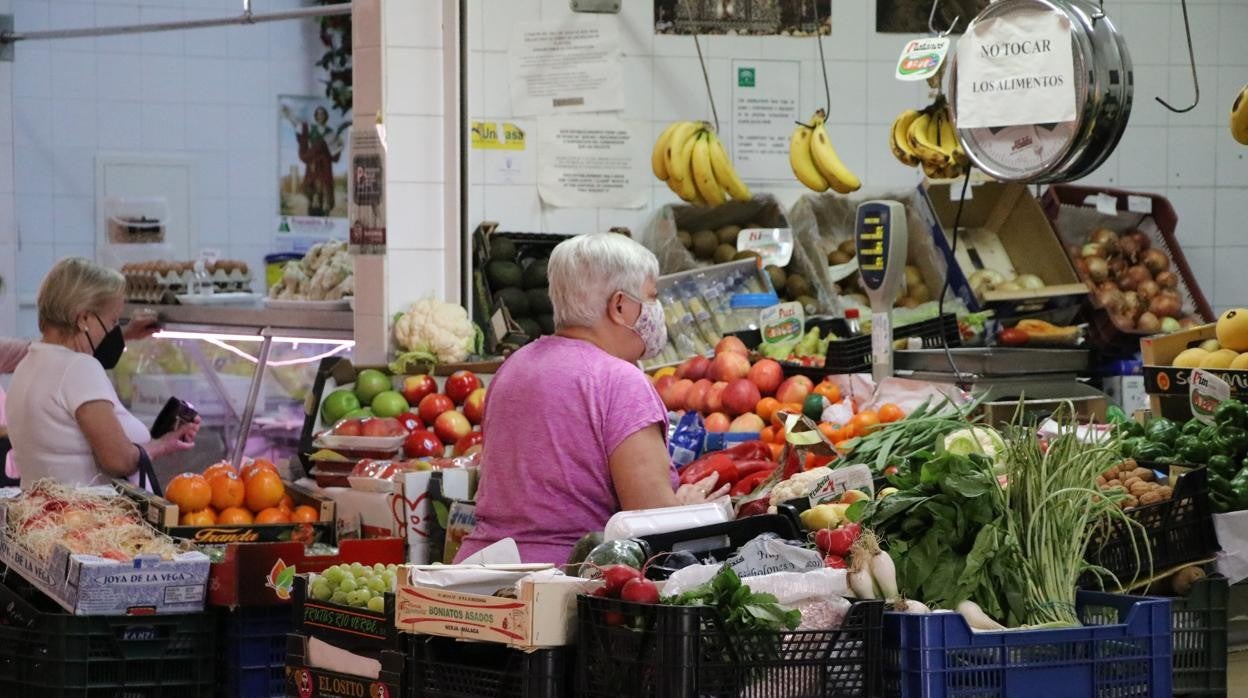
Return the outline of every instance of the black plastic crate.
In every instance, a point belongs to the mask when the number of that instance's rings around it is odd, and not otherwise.
[[[680,551],[691,553],[701,560],[710,558],[723,563],[741,547],[760,535],[775,534],[786,540],[798,539],[800,530],[788,517],[778,514],[763,514],[724,522],[677,531],[647,535],[637,539],[641,545],[646,560],[658,554]],[[652,579],[665,579],[667,574],[660,565],[650,565],[647,570],[647,576]]]
[[[1212,575],[1196,581],[1187,597],[1172,597],[1173,669],[1173,691],[1175,696],[1225,696],[1227,692],[1227,660],[1229,587],[1227,579],[1220,575]]]
[[[379,658],[382,651],[399,649],[398,631],[395,625],[395,599],[393,593],[386,592],[384,611],[376,612],[364,608],[333,603],[312,598],[309,591],[309,578],[305,575],[297,575],[294,581],[292,606],[294,631],[308,638],[316,638],[342,649],[375,659]]]
[[[1200,466],[1178,477],[1169,500],[1126,510],[1127,516],[1143,526],[1143,530],[1118,521],[1110,522],[1106,535],[1091,544],[1086,557],[1089,563],[1103,567],[1113,573],[1122,585],[1129,585],[1133,580],[1146,578],[1181,565],[1211,559],[1219,548],[1213,526],[1206,467]],[[1165,466],[1140,461],[1140,467],[1164,470]],[[1148,567],[1150,550],[1152,566]]]
[[[288,604],[280,606],[230,609],[219,610],[217,657],[217,693],[220,698],[279,698],[285,695],[285,678],[284,669],[287,647],[287,636],[293,628],[292,610]]]
[[[862,335],[847,339],[829,342],[822,374],[830,374],[870,372],[872,364],[872,335]],[[960,347],[962,343],[961,335],[956,316],[952,314],[946,314],[938,318],[893,328],[894,340],[913,337],[921,340],[923,349],[943,348],[947,342],[949,347]]]
[[[578,598],[578,697],[683,698],[694,696],[739,696],[743,698],[778,698],[785,695],[812,698],[863,698],[876,695],[880,671],[883,605],[882,601],[854,601],[839,630],[730,633],[714,609],[708,607],[635,604],[581,594]]]
[[[38,696],[42,698],[209,698],[214,692],[214,617],[209,613],[135,616],[78,616],[65,613],[53,602],[9,574],[0,585],[0,696]]]
[[[474,320],[481,328],[485,336],[485,350],[491,353],[501,353],[503,345],[518,345],[535,338],[527,337],[511,328],[504,329],[503,337],[490,320],[498,309],[494,296],[498,289],[492,288],[485,274],[486,265],[491,261],[489,253],[490,243],[494,238],[504,238],[512,242],[516,250],[516,258],[511,260],[525,267],[537,261],[545,261],[558,244],[568,239],[570,235],[544,233],[510,232],[498,230],[498,223],[482,222],[473,233],[473,257],[474,265],[472,294],[473,298]]]
[[[572,695],[575,663],[571,658],[572,647],[540,649],[530,653],[498,644],[460,641],[452,638],[404,634],[410,666],[406,691],[409,698],[559,698]]]

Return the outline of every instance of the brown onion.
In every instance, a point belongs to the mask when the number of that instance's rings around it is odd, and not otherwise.
[[[1135,321],[1134,317],[1121,313],[1112,313],[1111,318],[1116,326],[1123,329],[1134,329],[1135,325]]]
[[[1118,278],[1127,269],[1129,265],[1128,261],[1121,257],[1115,257],[1108,260],[1109,273],[1111,277]]]
[[[1196,318],[1189,316],[1188,317],[1184,317],[1179,320],[1179,324],[1182,329],[1188,329],[1195,326],[1197,322]]]
[[[1148,268],[1148,270],[1154,274],[1168,270],[1170,266],[1170,261],[1164,252],[1158,249],[1150,249],[1145,251],[1141,259],[1142,264]]]
[[[1106,228],[1100,228],[1093,232],[1090,238],[1090,242],[1100,245],[1105,250],[1107,255],[1113,255],[1118,249],[1118,235],[1111,230]]]
[[[1123,237],[1131,237],[1136,243],[1140,251],[1148,250],[1151,246],[1151,241],[1147,234],[1137,229],[1130,231]]]
[[[1160,288],[1156,281],[1150,279],[1139,283],[1136,288],[1136,292],[1140,295],[1143,300],[1147,301],[1158,295]]]
[[[1082,247],[1081,256],[1086,257],[1104,257],[1105,255],[1104,247],[1095,243],[1087,243]]]
[[[1074,261],[1074,265],[1080,279],[1086,280],[1090,278],[1090,273],[1087,261],[1083,258],[1076,258]],[[1093,257],[1088,259],[1094,259]]]
[[[1173,271],[1166,270],[1157,274],[1155,279],[1160,286],[1164,289],[1173,289],[1177,287],[1178,277]]]
[[[1149,312],[1159,317],[1176,318],[1181,314],[1182,308],[1180,300],[1175,296],[1168,294],[1160,294],[1153,298],[1149,303]]]
[[[1136,292],[1132,291],[1125,291],[1123,294],[1123,310],[1124,314],[1129,315],[1133,320],[1139,316],[1145,309],[1145,304]]]
[[[1098,257],[1087,257],[1080,260],[1085,265],[1086,271],[1086,276],[1096,283],[1101,283],[1108,279],[1110,270],[1109,265],[1104,258]]]
[[[1137,329],[1143,332],[1151,334],[1160,331],[1161,327],[1161,321],[1157,316],[1150,312],[1144,312],[1136,322]]]
[[[1146,268],[1140,265],[1135,265],[1127,269],[1119,278],[1119,286],[1125,290],[1135,290],[1142,282],[1152,280],[1152,275]]]
[[[1082,257],[1082,247],[1079,245],[1072,245],[1067,245],[1067,251],[1069,255],[1072,259],[1077,259]]]
[[[1113,286],[1112,282],[1106,282],[1108,288],[1102,287],[1097,289],[1096,296],[1097,303],[1102,307],[1113,312],[1119,312],[1123,310],[1124,304],[1124,295],[1122,291]]]
[[[1123,257],[1133,263],[1136,259],[1140,251],[1140,248],[1137,240],[1130,236],[1123,236],[1118,243],[1118,250]]]

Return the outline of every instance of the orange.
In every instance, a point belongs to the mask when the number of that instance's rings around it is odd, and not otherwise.
[[[765,443],[770,443],[774,440],[776,431],[774,427],[766,426],[760,433],[759,440]]]
[[[781,404],[778,400],[772,397],[763,397],[757,404],[754,411],[767,423],[771,422],[774,414]]]
[[[254,523],[259,524],[266,524],[289,523],[291,519],[288,513],[276,507],[270,507],[259,512],[254,519]]]
[[[782,428],[776,428],[774,432],[774,438],[773,442],[782,445],[786,443],[786,431]]]
[[[211,505],[220,511],[230,508],[242,507],[245,500],[245,485],[239,477],[231,472],[220,472],[208,480],[211,491]]]
[[[783,444],[777,443],[770,443],[768,445],[772,453],[772,460],[778,461],[784,448]]]
[[[841,394],[838,386],[830,381],[826,380],[814,387],[813,393],[825,397],[829,403],[835,404],[841,401]]]
[[[181,512],[187,513],[200,511],[209,505],[212,497],[212,490],[205,478],[201,475],[189,473],[183,473],[178,475],[170,481],[165,490],[165,498],[178,506]]]
[[[241,507],[235,506],[220,511],[217,517],[217,523],[221,525],[249,525],[253,523],[253,516],[249,511]]]
[[[202,474],[205,479],[210,481],[214,477],[219,474],[228,473],[237,475],[237,471],[228,463],[224,462],[220,462],[206,468]]]
[[[240,475],[245,483],[251,479],[256,473],[267,470],[276,473],[276,467],[269,461],[265,459],[257,459],[242,466],[240,471]]]
[[[217,517],[213,509],[209,508],[205,508],[198,511],[183,513],[179,523],[184,526],[191,526],[198,527],[215,525],[217,521]]]
[[[839,428],[828,422],[821,422],[818,426],[820,431],[826,439],[827,439],[831,442],[835,442],[835,438],[839,433]]]
[[[880,424],[880,419],[876,412],[870,411],[864,411],[857,414],[852,418],[851,422],[857,435],[865,435],[875,430]]]
[[[276,508],[280,503],[285,492],[284,485],[276,473],[268,470],[254,473],[250,480],[245,480],[245,499],[247,507],[254,512],[260,512],[269,508]]]
[[[295,508],[290,515],[290,521],[298,523],[312,523],[319,520],[319,512],[316,508],[306,505],[302,505]]]
[[[294,507],[293,501],[289,493],[285,493],[282,497],[277,507],[288,512],[292,511]]]
[[[890,423],[898,421],[905,418],[905,413],[898,405],[891,403],[886,403],[880,407],[878,414],[879,418],[882,423]]]

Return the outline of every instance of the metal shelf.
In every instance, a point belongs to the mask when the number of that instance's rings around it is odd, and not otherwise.
[[[347,340],[353,338],[353,313],[349,310],[338,311],[271,309],[260,304],[211,306],[203,305],[159,305],[127,304],[125,316],[138,309],[151,309],[159,314],[161,324],[170,330],[249,334],[292,334],[297,330],[300,337]]]

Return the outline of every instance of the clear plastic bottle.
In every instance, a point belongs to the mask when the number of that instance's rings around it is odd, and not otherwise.
[[[860,311],[856,308],[850,308],[845,310],[844,317],[850,336],[856,336],[862,333],[860,318]]]

